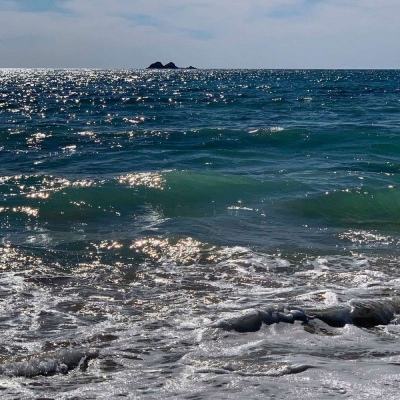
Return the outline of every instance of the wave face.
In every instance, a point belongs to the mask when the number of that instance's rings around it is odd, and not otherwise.
[[[395,325],[389,325],[385,331],[362,331],[354,327],[331,331],[325,327],[306,330],[299,325],[267,328],[251,337],[232,336],[216,339],[205,327],[215,320],[269,303],[290,303],[299,307],[325,307],[360,297],[371,299],[397,295],[400,233],[400,120],[399,113],[400,73],[396,71],[318,71],[216,70],[202,71],[76,70],[6,70],[0,70],[0,290],[5,311],[1,321],[4,339],[0,348],[0,363],[70,346],[86,346],[100,350],[100,358],[92,362],[83,378],[80,373],[40,380],[29,386],[25,381],[1,382],[2,392],[8,398],[51,397],[57,392],[66,396],[107,398],[109,389],[116,395],[156,398],[238,398],[270,395],[290,399],[301,395],[317,398],[346,394],[352,398],[376,397],[376,387],[382,387],[381,397],[397,398],[397,388],[390,385],[384,376],[397,373],[398,355],[392,343],[400,335]],[[301,379],[285,382],[284,375],[299,371]]]

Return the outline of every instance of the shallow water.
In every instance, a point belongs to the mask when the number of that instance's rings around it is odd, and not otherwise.
[[[258,333],[238,334],[211,329],[212,322],[251,309],[282,303],[303,307],[326,307],[355,298],[381,298],[399,294],[400,156],[400,73],[396,71],[276,71],[0,70],[0,329],[0,356],[1,360],[69,346],[86,345],[100,350],[100,358],[91,361],[87,371],[76,370],[66,375],[32,378],[0,378],[1,398],[145,398],[158,399],[249,398],[304,399],[339,398],[397,398],[400,377],[399,324],[365,329],[350,326],[340,329],[281,324],[262,328]]]

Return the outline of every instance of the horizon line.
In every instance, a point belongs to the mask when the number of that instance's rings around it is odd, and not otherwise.
[[[190,71],[207,70],[312,70],[316,71],[327,70],[374,70],[378,71],[393,70],[400,70],[400,66],[398,67],[203,67],[195,67],[195,69]],[[180,71],[189,70],[188,68],[168,69],[151,69],[147,67],[126,67],[122,66],[110,67],[77,66],[34,66],[30,67],[6,66],[0,66],[0,70],[22,69],[63,70],[80,69],[85,70],[89,69],[94,70],[136,70],[163,71]]]

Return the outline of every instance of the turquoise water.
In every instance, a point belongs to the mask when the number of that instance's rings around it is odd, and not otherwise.
[[[1,291],[3,306],[1,355],[5,357],[38,351],[50,343],[93,341],[100,333],[111,332],[117,336],[110,343],[94,342],[107,354],[80,379],[79,374],[37,385],[1,383],[8,396],[55,392],[86,396],[93,390],[100,398],[105,389],[161,398],[195,395],[209,397],[219,393],[241,398],[244,381],[260,397],[266,387],[289,398],[305,387],[311,399],[315,388],[297,377],[290,392],[287,381],[272,381],[256,361],[261,357],[293,363],[304,343],[313,342],[317,347],[315,355],[302,351],[302,362],[321,366],[321,359],[335,358],[335,346],[361,360],[360,381],[348,383],[343,360],[297,375],[312,377],[313,384],[326,389],[318,394],[336,396],[340,387],[355,399],[357,393],[370,396],[375,385],[364,384],[375,365],[365,353],[383,346],[382,354],[397,355],[374,333],[346,331],[343,343],[329,343],[330,337],[318,337],[286,327],[272,334],[295,342],[291,349],[286,342],[275,352],[268,347],[241,350],[247,340],[266,340],[265,332],[259,337],[236,339],[237,355],[258,378],[242,378],[247,374],[217,377],[211,372],[198,374],[196,368],[227,362],[233,357],[199,335],[205,325],[225,312],[231,312],[279,301],[323,305],[359,297],[390,295],[397,291],[400,214],[400,71],[193,70],[189,71],[94,70],[0,70],[0,173]],[[335,376],[336,384],[322,384],[330,373]],[[389,386],[382,393],[390,397],[393,388]],[[387,340],[399,337],[396,330]]]
[[[400,215],[398,182],[400,138],[398,134],[400,79],[398,71],[205,71],[183,72],[101,71],[3,70],[1,75],[2,91],[1,103],[2,197],[1,227],[5,238],[13,243],[42,246],[39,232],[46,231],[47,245],[58,245],[61,231],[64,235],[62,241],[89,242],[101,231],[104,239],[131,239],[144,232],[163,235],[182,234],[223,244],[255,245],[264,248],[285,247],[315,248],[346,245],[335,237],[345,228],[387,231],[395,234]],[[20,211],[21,206],[31,208],[35,216]],[[84,223],[81,233],[76,233],[76,224]]]

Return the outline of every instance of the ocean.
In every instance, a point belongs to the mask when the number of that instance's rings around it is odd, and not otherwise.
[[[88,346],[100,352],[85,370],[31,378],[0,378],[0,398],[93,399],[128,398],[169,399],[253,399],[398,398],[400,326],[394,323],[369,329],[355,327],[310,329],[299,323],[270,325],[252,333],[222,332],[211,327],[215,321],[251,310],[278,304],[322,308],[346,303],[351,299],[379,299],[397,295],[400,279],[400,71],[389,70],[196,70],[192,71],[1,69],[0,82],[0,359],[5,361],[62,348]],[[310,366],[297,373],[290,373],[295,366]]]

